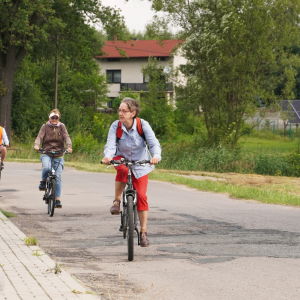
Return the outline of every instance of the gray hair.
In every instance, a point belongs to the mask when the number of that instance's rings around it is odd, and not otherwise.
[[[138,101],[134,99],[129,97],[125,97],[121,102],[122,103],[126,103],[128,107],[131,112],[133,111],[137,112],[136,113],[134,118],[137,117],[140,112],[139,102]]]

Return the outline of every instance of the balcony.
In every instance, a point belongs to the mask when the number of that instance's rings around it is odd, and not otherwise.
[[[140,91],[148,91],[147,84],[148,83],[120,83],[120,89],[121,91],[125,89],[127,90]],[[166,85],[166,89],[165,91],[169,92],[173,91],[173,88],[172,83],[167,83]]]

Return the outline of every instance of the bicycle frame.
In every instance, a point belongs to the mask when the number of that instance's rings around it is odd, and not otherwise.
[[[48,174],[46,181],[46,183],[50,181],[49,180],[53,179],[57,180],[56,179],[57,176],[55,175],[54,160],[54,154],[56,154],[52,152],[51,155],[52,153],[51,158],[51,170]],[[46,194],[46,189],[45,192]]]
[[[123,236],[125,240],[126,236],[126,227],[124,231],[124,224],[127,224],[127,199],[130,194],[133,198],[133,202],[134,220],[134,229],[137,233],[138,237],[138,245],[140,245],[140,239],[139,232],[137,226],[138,225],[137,218],[137,193],[133,186],[132,179],[132,172],[130,163],[129,162],[128,170],[128,174],[126,186],[122,194],[123,206],[123,214],[121,211],[121,222],[120,231],[123,231]]]

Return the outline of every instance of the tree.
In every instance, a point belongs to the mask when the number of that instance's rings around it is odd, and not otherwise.
[[[174,39],[174,35],[170,29],[169,27],[169,23],[165,19],[154,16],[153,21],[146,24],[145,29],[145,39],[148,40],[167,40]]]
[[[148,63],[142,70],[144,77],[149,79],[147,86],[149,92],[141,92],[141,108],[142,108],[140,116],[145,119],[149,122],[152,128],[158,137],[163,138],[171,138],[175,136],[176,132],[176,126],[174,122],[174,117],[173,108],[172,104],[168,104],[168,100],[166,97],[166,93],[168,85],[168,74],[165,74],[162,69],[158,64],[158,62],[156,58],[149,57]]]
[[[299,30],[298,26],[300,9],[299,0],[251,0],[240,0],[236,1],[220,0],[193,1],[185,0],[153,0],[153,6],[157,11],[162,10],[168,12],[170,20],[184,29],[186,40],[182,48],[183,54],[189,62],[180,70],[187,76],[186,93],[187,97],[185,101],[190,103],[190,107],[196,111],[202,110],[208,134],[208,143],[213,144],[225,143],[235,145],[241,133],[243,127],[245,114],[252,114],[256,109],[253,98],[259,96],[270,105],[277,100],[293,97],[292,89],[295,81],[295,68],[299,63],[299,58],[285,49],[295,44],[299,44]],[[281,95],[275,95],[274,91],[280,82],[284,84]]]
[[[55,39],[58,46],[63,40],[68,41],[69,49],[77,50],[78,54],[84,47],[84,32],[80,32],[83,24],[101,22],[102,26],[109,30],[112,26],[117,29],[122,27],[122,19],[116,10],[104,6],[97,0],[78,0],[74,1],[68,0],[35,0],[27,1],[23,0],[19,1],[15,0],[2,0],[0,3],[0,24],[1,28],[0,37],[0,124],[5,127],[9,135],[11,130],[11,113],[13,85],[16,71],[19,65],[27,54],[39,40],[50,38]]]

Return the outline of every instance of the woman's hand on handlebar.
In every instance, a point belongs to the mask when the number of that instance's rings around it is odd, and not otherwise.
[[[150,159],[150,164],[153,165],[151,164],[155,165],[159,163],[159,159],[154,157]]]
[[[34,150],[39,151],[39,146],[35,145],[34,146]]]
[[[73,152],[72,148],[67,148],[67,152],[71,154]]]
[[[110,161],[113,159],[110,157],[106,157],[102,159],[102,163],[108,165],[110,165]]]

